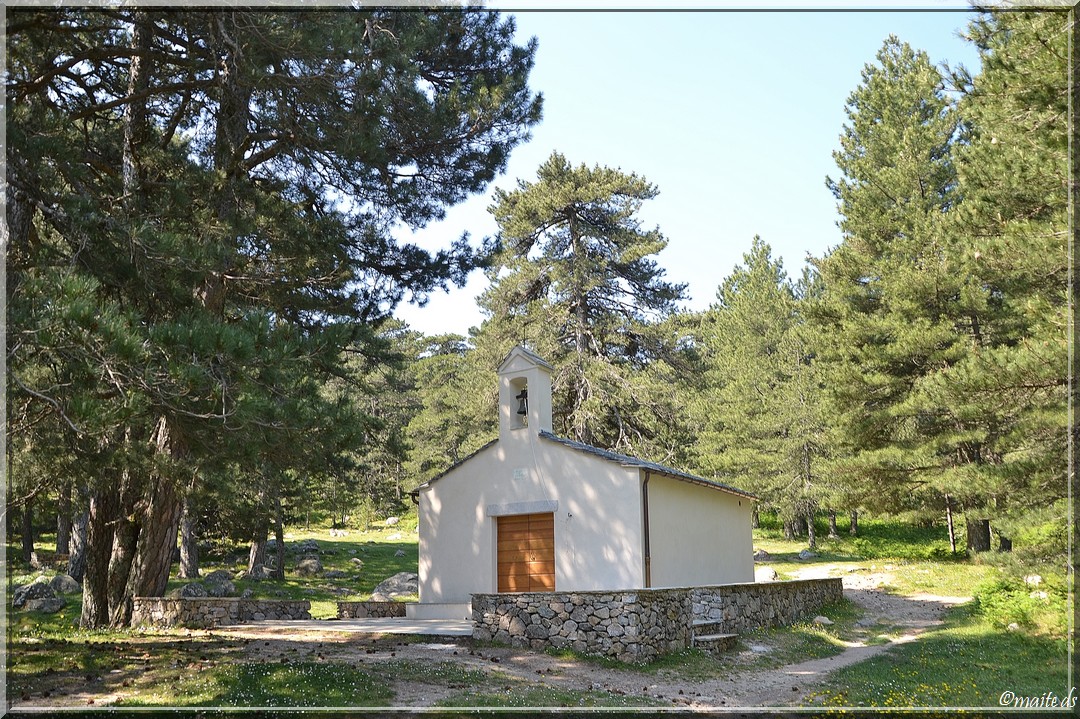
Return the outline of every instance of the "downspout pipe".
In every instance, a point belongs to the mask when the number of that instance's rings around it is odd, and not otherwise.
[[[651,588],[651,554],[650,539],[649,508],[649,498],[648,487],[651,476],[650,470],[646,470],[642,486],[643,528],[644,579],[644,588]]]

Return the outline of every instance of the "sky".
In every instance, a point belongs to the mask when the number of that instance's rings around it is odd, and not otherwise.
[[[572,164],[603,165],[638,174],[657,186],[660,195],[644,203],[639,217],[645,229],[659,227],[669,244],[656,258],[668,281],[688,284],[685,310],[704,310],[715,300],[717,288],[742,260],[756,234],[761,236],[794,279],[800,276],[807,256],[822,256],[841,241],[835,199],[826,187],[825,176],[840,177],[832,157],[846,120],[845,101],[861,82],[861,73],[891,34],[928,54],[933,63],[979,69],[977,50],[960,36],[973,14],[961,11],[849,11],[599,12],[507,11],[516,18],[518,44],[536,36],[539,44],[529,85],[544,96],[543,118],[528,141],[512,151],[507,169],[486,192],[448,210],[446,218],[415,233],[402,229],[398,238],[432,250],[443,248],[466,230],[475,240],[498,231],[488,210],[495,187],[513,189],[519,180],[535,181],[537,168],[556,150]],[[484,320],[475,300],[488,284],[481,272],[474,272],[465,288],[434,292],[425,308],[403,303],[394,313],[416,330],[431,335],[451,332],[464,335]]]

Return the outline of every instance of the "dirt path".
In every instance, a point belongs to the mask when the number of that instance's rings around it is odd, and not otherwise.
[[[604,667],[597,663],[504,647],[475,648],[468,638],[433,638],[426,640],[390,635],[373,636],[334,632],[331,625],[323,632],[269,633],[255,625],[243,625],[206,632],[192,632],[192,639],[223,640],[235,649],[227,661],[283,662],[287,661],[342,662],[368,668],[388,681],[395,693],[395,707],[426,707],[473,688],[448,678],[437,668],[449,665],[487,674],[486,691],[517,681],[575,692],[600,691],[662,700],[670,706],[691,708],[783,706],[800,703],[829,672],[889,650],[893,645],[917,640],[919,634],[941,623],[944,611],[968,598],[921,595],[906,597],[890,594],[881,588],[892,580],[889,572],[851,572],[833,565],[811,565],[796,574],[800,578],[842,575],[845,596],[864,609],[853,640],[836,656],[768,669],[760,668],[762,655],[774,649],[763,639],[747,640],[748,648],[718,664],[704,676],[681,676],[673,670],[653,671]],[[136,685],[126,690],[119,677],[94,691],[59,692],[43,698],[39,692],[26,704],[16,699],[13,706],[106,705],[123,696],[139,693]],[[411,669],[400,672],[394,669],[395,662],[409,662]]]
[[[862,637],[846,644],[844,651],[837,655],[754,673],[741,680],[732,689],[731,699],[739,706],[768,706],[779,697],[796,693],[804,695],[831,671],[868,659],[897,645],[917,640],[921,633],[942,623],[945,612],[951,607],[969,600],[971,598],[922,594],[903,596],[888,593],[881,588],[891,583],[893,576],[885,572],[865,573],[847,573],[842,577],[845,597],[860,606],[864,613],[858,624]],[[833,566],[814,565],[796,573],[799,579],[834,576],[840,571]],[[888,639],[874,644],[866,643],[873,637]]]

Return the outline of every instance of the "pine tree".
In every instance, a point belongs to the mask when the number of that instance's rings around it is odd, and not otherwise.
[[[772,259],[770,247],[756,236],[742,266],[737,266],[718,288],[717,301],[704,313],[699,334],[705,369],[703,391],[690,407],[699,435],[694,447],[695,465],[705,476],[720,476],[761,496],[764,508],[776,508],[790,533],[797,520],[807,521],[813,546],[813,520],[827,487],[819,461],[824,453],[824,420],[821,415],[819,382],[813,360],[813,346],[799,311],[801,293],[809,290],[803,282],[797,288],[787,276],[780,261]]]
[[[949,239],[941,232],[939,218],[957,202],[955,171],[950,153],[958,122],[939,73],[925,54],[890,36],[877,55],[877,63],[865,66],[861,85],[850,96],[840,150],[833,154],[843,176],[826,182],[838,200],[843,243],[814,263],[822,281],[821,293],[809,307],[818,332],[826,336],[820,345],[839,454],[829,468],[845,482],[850,500],[873,508],[899,510],[924,501],[925,473],[941,470],[942,460],[933,448],[940,431],[936,419],[907,405],[916,382],[936,367],[952,364],[963,351],[956,330],[956,315],[964,310],[956,301],[963,283]]]
[[[91,497],[83,621],[88,626],[125,623],[132,594],[159,594],[166,584],[184,493],[200,471],[208,482],[224,475],[206,467],[241,466],[272,503],[292,470],[326,455],[292,439],[301,435],[332,447],[341,434],[320,435],[321,418],[337,415],[318,390],[325,378],[344,375],[341,348],[371,342],[374,328],[408,292],[422,298],[434,288],[461,279],[480,257],[462,241],[434,256],[392,238],[395,223],[419,226],[442,215],[445,207],[486,186],[539,117],[540,101],[526,86],[535,47],[513,45],[513,23],[494,13],[421,11],[266,12],[64,8],[16,10],[8,15],[9,247],[9,395],[23,414],[17,424],[31,434],[59,431],[82,469]]]
[[[979,487],[983,499],[975,516],[989,519],[1007,548],[1016,537],[1032,552],[1061,556],[1066,550],[1067,474],[1069,277],[1068,224],[1069,166],[1067,150],[1069,17],[1059,12],[984,13],[970,25],[968,36],[980,50],[981,70],[974,78],[957,77],[964,91],[959,107],[964,134],[954,153],[962,202],[944,223],[948,234],[960,239],[958,268],[968,279],[960,294],[966,310],[956,324],[965,332],[965,354],[950,366],[941,368],[916,388],[917,409],[949,419],[938,450],[961,458],[950,484]]]
[[[860,123],[875,87],[869,81],[853,95],[854,130],[848,127],[838,159],[847,181],[831,184],[840,200],[844,243],[818,263],[826,291],[814,314],[830,336],[831,392],[850,454],[835,465],[854,486],[865,482],[866,495],[893,509],[933,506],[946,514],[959,507],[967,516],[969,549],[989,549],[988,519],[993,520],[1007,549],[1013,518],[1064,499],[1067,267],[1065,210],[1067,205],[1065,17],[1054,13],[1004,13],[983,15],[970,29],[982,59],[981,73],[970,79],[963,70],[953,75],[963,94],[956,109],[950,110],[933,73],[927,74],[924,61],[908,63],[907,76],[928,78],[907,95],[901,74],[879,98],[891,108],[902,97],[907,111],[875,113]],[[893,138],[923,137],[915,173],[896,175],[909,147],[892,143]],[[904,178],[943,178],[940,184],[904,182]],[[847,152],[854,131],[860,151]],[[875,153],[871,142],[880,140],[885,152]]]
[[[673,448],[664,428],[655,418],[671,417],[672,394],[650,381],[645,369],[658,363],[678,364],[680,353],[664,335],[660,324],[675,312],[677,302],[684,297],[685,286],[663,281],[664,272],[653,259],[668,243],[658,229],[643,229],[637,215],[643,202],[656,196],[658,189],[641,177],[606,167],[573,166],[556,152],[539,168],[536,182],[520,181],[513,191],[497,191],[492,212],[498,224],[501,248],[488,271],[493,284],[479,301],[488,316],[477,339],[477,348],[491,368],[524,335],[535,350],[557,369],[552,380],[556,430],[581,442],[667,460]]]
[[[421,482],[456,464],[497,436],[497,383],[494,364],[485,365],[476,355],[465,338],[459,335],[441,335],[424,338],[414,350],[410,372],[420,406],[406,428],[410,449],[406,465],[409,475]]]

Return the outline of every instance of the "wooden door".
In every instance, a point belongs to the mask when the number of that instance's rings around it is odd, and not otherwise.
[[[523,515],[497,517],[497,591],[501,593],[510,592],[551,591],[555,590],[555,562],[554,513]]]

